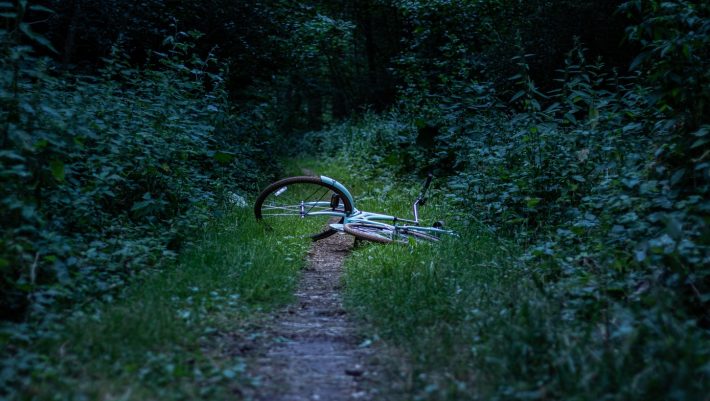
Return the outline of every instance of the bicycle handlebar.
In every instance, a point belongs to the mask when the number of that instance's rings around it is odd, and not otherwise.
[[[428,190],[433,179],[433,175],[432,173],[428,173],[425,183],[419,195],[418,200],[423,200],[425,197],[426,193]]]
[[[425,183],[418,197],[415,201],[413,205],[413,211],[415,224],[419,225],[418,206],[423,205],[427,202],[425,196],[428,190],[433,179],[433,173],[428,173]]]

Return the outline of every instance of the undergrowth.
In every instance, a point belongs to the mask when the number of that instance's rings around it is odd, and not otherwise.
[[[482,205],[457,185],[461,177],[439,180],[433,201],[421,210],[422,217],[431,221],[443,218],[462,235],[432,246],[424,244],[411,248],[374,245],[357,248],[346,264],[346,306],[370,326],[369,333],[402,350],[411,365],[410,377],[402,378],[409,386],[402,399],[458,400],[465,399],[606,399],[621,400],[672,399],[685,400],[702,399],[708,388],[708,335],[689,311],[678,307],[684,304],[683,294],[672,287],[651,282],[642,269],[624,266],[624,276],[588,251],[575,258],[570,243],[585,247],[600,239],[591,231],[580,242],[566,243],[569,256],[559,261],[537,256],[535,235],[507,235],[483,214],[474,212]],[[406,216],[418,189],[414,172],[433,167],[442,175],[442,164],[416,166],[407,160],[422,151],[413,147],[419,129],[396,114],[372,116],[309,135],[308,141],[334,157],[332,162],[349,167],[342,181],[366,181],[366,187],[355,195],[358,208]]]
[[[0,58],[0,101],[3,105],[0,115],[0,228],[0,318],[11,321],[41,320],[56,310],[90,298],[99,298],[120,288],[133,277],[174,257],[191,240],[190,233],[203,225],[220,203],[240,198],[274,176],[275,164],[267,155],[269,124],[254,116],[232,114],[222,82],[221,63],[210,55],[202,59],[191,53],[192,43],[201,34],[181,32],[166,45],[169,54],[156,55],[152,63],[142,69],[130,65],[118,44],[98,77],[64,75],[51,61],[34,57],[32,49],[14,42],[5,33],[0,49],[7,57]]]
[[[119,40],[97,76],[64,73],[55,61],[40,57],[27,42],[49,43],[20,22],[3,13],[4,29],[0,29],[0,279],[0,398],[95,398],[134,397],[164,398],[162,394],[209,390],[209,381],[233,373],[221,361],[220,353],[200,355],[200,338],[212,323],[200,321],[206,310],[233,303],[238,305],[282,302],[291,285],[292,269],[297,268],[300,257],[275,243],[268,254],[253,240],[256,228],[245,223],[248,213],[222,212],[224,205],[246,205],[248,195],[274,176],[277,163],[268,155],[270,123],[258,116],[259,108],[240,114],[233,113],[223,84],[224,64],[211,54],[199,56],[192,50],[201,33],[176,31],[165,43],[164,52],[154,52],[143,67],[130,64]],[[192,252],[176,265],[177,256],[191,248]],[[288,266],[273,259],[290,255]],[[259,270],[265,266],[275,269],[273,274]]]
[[[448,400],[572,399],[579,400],[609,399],[618,400],[678,399],[696,400],[705,397],[707,372],[707,336],[690,322],[679,322],[667,316],[668,310],[649,309],[642,303],[629,307],[609,302],[594,292],[582,277],[575,285],[586,292],[586,299],[567,298],[559,283],[540,281],[531,267],[519,262],[520,249],[476,226],[467,228],[458,227],[461,237],[431,246],[421,245],[413,248],[373,246],[362,247],[354,252],[346,266],[347,306],[370,326],[370,335],[376,335],[403,351],[410,366],[409,377],[400,378],[409,385],[405,393],[395,395],[394,399]],[[593,310],[579,310],[590,299],[596,299],[597,307]],[[660,291],[653,296],[672,299],[669,291]],[[667,301],[665,309],[673,306]]]
[[[12,331],[10,349],[16,349],[15,357],[3,359],[1,388],[9,399],[231,399],[251,384],[244,374],[247,366],[240,350],[241,343],[248,336],[258,335],[251,325],[260,311],[267,311],[290,300],[309,244],[294,235],[292,227],[268,231],[255,221],[251,208],[232,208],[195,238],[196,244],[167,271],[157,272],[129,287],[121,297],[111,302],[93,303],[75,311],[62,322],[46,329],[54,333],[28,349],[21,348],[31,338]]]
[[[705,2],[640,0],[625,2],[620,9],[637,22],[627,28],[628,38],[643,48],[628,72],[606,67],[602,59],[589,60],[584,45],[577,40],[554,75],[556,84],[539,88],[530,71],[536,55],[529,54],[521,37],[507,45],[516,52],[506,84],[490,81],[469,61],[479,53],[467,51],[455,35],[438,48],[456,50],[447,56],[445,73],[436,69],[438,80],[422,79],[433,68],[424,60],[410,58],[397,106],[385,113],[365,115],[305,136],[304,151],[335,154],[357,173],[376,178],[385,170],[403,177],[432,170],[445,181],[445,207],[462,216],[462,240],[435,248],[396,249],[366,248],[357,252],[348,266],[349,303],[380,333],[409,352],[415,370],[410,395],[416,399],[706,399],[710,381],[710,313],[708,201],[708,64],[710,9]],[[508,250],[502,264],[496,249],[503,243]]]

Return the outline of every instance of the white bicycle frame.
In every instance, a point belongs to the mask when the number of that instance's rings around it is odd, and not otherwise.
[[[361,223],[384,228],[389,229],[395,232],[402,231],[414,231],[432,234],[440,234],[455,235],[454,231],[442,229],[437,227],[423,227],[419,225],[418,210],[418,205],[421,202],[431,180],[430,176],[422,192],[413,205],[414,220],[403,219],[395,216],[358,210],[355,206],[355,202],[353,197],[344,185],[333,179],[325,176],[320,176],[321,181],[337,188],[347,197],[354,209],[349,214],[347,213],[335,210],[329,210],[312,212],[306,211],[310,208],[319,207],[330,207],[330,201],[302,202],[300,206],[301,217],[305,218],[309,216],[325,216],[342,217],[344,222],[336,224],[330,224],[331,228],[343,232],[345,224],[356,223]],[[399,225],[399,221],[406,224]]]

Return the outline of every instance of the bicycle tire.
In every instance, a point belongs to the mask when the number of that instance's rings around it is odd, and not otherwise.
[[[254,211],[256,219],[263,221],[270,220],[269,224],[276,224],[275,221],[280,220],[276,217],[301,217],[295,213],[286,215],[286,213],[276,214],[269,213],[270,208],[282,209],[288,211],[292,211],[298,205],[291,205],[277,206],[267,204],[271,198],[278,197],[277,191],[283,190],[285,192],[287,188],[296,185],[301,185],[304,187],[313,187],[317,193],[320,186],[327,191],[321,193],[324,200],[326,196],[329,201],[332,194],[336,194],[340,199],[338,207],[342,204],[342,212],[349,215],[352,211],[353,207],[349,200],[342,191],[332,185],[325,183],[318,176],[297,176],[287,178],[274,182],[261,191],[255,202]],[[319,219],[323,221],[323,230],[306,236],[315,241],[326,238],[336,233],[337,229],[327,228],[328,219],[324,216]],[[342,218],[338,222],[340,223],[344,222]],[[289,219],[283,218],[284,221]]]
[[[395,234],[394,230],[391,227],[364,223],[348,223],[343,226],[345,232],[358,238],[374,242],[387,244],[394,243],[409,244],[409,237],[417,241],[438,242],[440,238],[412,230],[399,231]]]

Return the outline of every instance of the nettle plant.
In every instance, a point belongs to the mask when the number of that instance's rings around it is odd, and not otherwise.
[[[710,210],[708,195],[710,191],[710,78],[710,3],[678,0],[674,1],[636,0],[624,3],[620,10],[630,15],[638,17],[639,23],[627,29],[628,38],[642,45],[643,49],[631,66],[651,84],[646,99],[658,112],[649,129],[663,141],[657,144],[648,181],[639,184],[638,191],[653,203],[650,212],[644,220],[654,228],[654,233],[636,247],[636,259],[651,269],[667,268],[662,278],[670,285],[682,288],[687,297],[689,307],[709,323],[710,281],[710,230],[706,216]]]
[[[130,278],[152,266],[166,264],[223,200],[225,194],[256,185],[256,168],[265,160],[262,136],[267,125],[231,115],[222,82],[223,70],[211,54],[203,58],[194,53],[192,44],[201,34],[178,31],[164,43],[166,50],[152,55],[157,63],[141,69],[130,64],[117,43],[98,77],[80,77],[62,74],[51,60],[35,57],[31,46],[23,44],[29,38],[41,44],[47,41],[35,34],[22,36],[18,18],[2,33],[2,64],[0,101],[4,104],[0,122],[2,129],[0,191],[1,210],[0,269],[2,273],[0,307],[4,319],[40,318],[58,306],[91,296],[110,296]]]
[[[510,79],[519,89],[511,95],[511,101],[519,111],[506,115],[502,113],[464,113],[460,137],[468,141],[466,155],[459,158],[461,166],[465,167],[455,185],[464,188],[468,179],[473,185],[467,187],[487,216],[500,224],[514,226],[524,223],[529,230],[569,220],[569,208],[579,208],[600,179],[606,177],[625,162],[615,159],[626,153],[618,149],[621,132],[639,132],[641,125],[622,119],[623,115],[633,115],[633,109],[639,109],[638,99],[618,95],[631,83],[613,73],[605,73],[602,63],[589,64],[584,60],[582,47],[576,47],[568,56],[566,67],[559,71],[560,88],[544,93],[538,89],[529,75],[529,68],[526,60],[534,56],[522,54],[516,58],[520,72]]]

